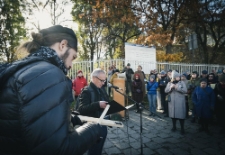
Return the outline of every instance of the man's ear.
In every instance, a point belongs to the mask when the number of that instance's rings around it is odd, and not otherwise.
[[[65,47],[66,49],[68,45],[68,41],[64,39],[60,42],[59,46],[59,50],[62,51],[64,51]]]

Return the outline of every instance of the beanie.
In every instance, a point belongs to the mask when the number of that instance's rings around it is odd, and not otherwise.
[[[204,82],[207,83],[207,79],[206,78],[202,78],[201,80],[200,78],[200,83]]]
[[[197,71],[193,71],[192,74],[196,74],[198,77],[198,72]]]
[[[160,73],[160,74],[165,75],[165,71],[163,69]]]
[[[208,71],[204,70],[203,69],[202,74],[208,74]]]
[[[153,78],[155,81],[155,75],[151,75],[150,78]]]
[[[172,72],[172,78],[176,79],[174,78],[179,77],[180,77],[180,74],[174,70]]]
[[[77,74],[82,73],[83,73],[82,70],[78,70],[77,73]]]

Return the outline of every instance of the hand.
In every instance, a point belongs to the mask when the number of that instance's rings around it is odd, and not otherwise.
[[[103,108],[103,110],[106,106],[108,102],[104,101],[99,101],[100,108]]]
[[[175,85],[173,84],[172,83],[170,88],[172,89],[175,88]]]
[[[80,119],[77,115],[73,115],[75,116],[71,116],[71,121],[73,125],[74,126],[79,125],[83,125],[83,124]]]

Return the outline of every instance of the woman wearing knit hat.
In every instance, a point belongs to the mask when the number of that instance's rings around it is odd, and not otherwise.
[[[169,94],[170,98],[169,96],[170,99],[168,99],[168,107],[169,117],[173,118],[172,119],[173,129],[172,127],[171,131],[176,131],[176,120],[179,120],[181,128],[181,129],[180,133],[183,134],[185,133],[184,128],[184,121],[186,117],[186,111],[185,98],[185,94],[187,91],[187,89],[185,83],[182,81],[180,81],[180,75],[178,72],[174,71],[172,71],[172,78],[170,82],[167,85],[165,89],[165,92]]]
[[[215,109],[216,118],[217,118],[219,124],[222,128],[220,132],[221,133],[225,134],[225,74],[223,74],[219,76],[219,81],[216,85],[214,89],[215,95],[216,96]]]
[[[150,78],[150,79],[147,83],[147,91],[148,91],[147,95],[149,103],[149,109],[150,113],[149,116],[155,116],[156,110],[156,91],[158,87],[158,82],[155,81],[155,75],[151,75]]]
[[[215,101],[215,95],[213,90],[211,87],[207,87],[207,79],[203,78],[200,81],[200,86],[197,86],[194,91],[192,96],[192,100],[195,106],[196,114],[200,119],[201,127],[200,125],[199,132],[204,131],[208,134],[210,135],[211,134],[209,131],[208,127],[209,121],[212,116],[212,110],[214,109]]]

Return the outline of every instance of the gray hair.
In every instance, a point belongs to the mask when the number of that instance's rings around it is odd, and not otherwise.
[[[99,74],[106,74],[106,72],[100,68],[96,68],[96,70],[95,68],[91,74],[91,82],[93,78],[94,77],[98,77]]]

